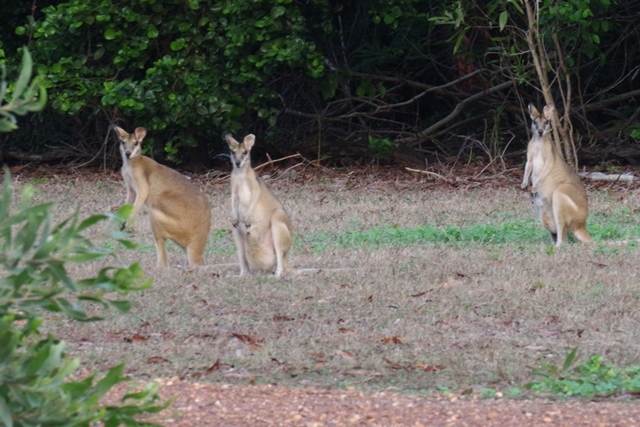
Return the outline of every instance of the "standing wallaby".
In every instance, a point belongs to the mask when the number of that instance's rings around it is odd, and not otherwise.
[[[231,178],[231,193],[233,234],[240,264],[240,275],[244,275],[249,271],[269,271],[276,267],[275,274],[278,278],[289,272],[286,256],[292,245],[292,227],[290,219],[282,205],[259,178],[251,166],[250,153],[255,141],[255,136],[250,134],[240,143],[230,135],[226,135],[226,139],[231,151],[231,160],[233,167]]]
[[[588,214],[588,204],[586,191],[584,186],[576,172],[568,166],[552,140],[550,123],[554,109],[554,105],[545,105],[542,115],[531,103],[528,108],[532,121],[532,136],[527,149],[527,159],[523,180],[521,186],[525,190],[531,177],[532,188],[531,189],[536,213],[543,225],[549,232],[553,243],[558,247],[567,237],[567,233],[572,233],[580,242],[588,242],[592,240],[586,229],[586,221]]]
[[[203,254],[211,224],[211,209],[207,199],[188,179],[178,172],[158,163],[152,159],[141,154],[141,143],[146,135],[146,128],[137,127],[131,135],[118,126],[114,126],[120,140],[120,150],[123,162],[122,174],[127,190],[126,203],[133,204],[133,210],[123,228],[131,230],[137,216],[144,203],[149,208],[151,226],[156,243],[158,267],[168,267],[166,244],[166,239],[170,239],[186,250],[190,265],[203,265]]]

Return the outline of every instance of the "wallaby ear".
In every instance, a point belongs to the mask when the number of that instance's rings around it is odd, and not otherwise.
[[[134,134],[136,138],[137,141],[140,142],[145,138],[147,131],[146,129],[142,127],[139,127],[135,129]]]
[[[117,133],[119,138],[122,139],[124,139],[130,135],[123,129],[118,126],[114,125],[113,128]]]
[[[228,134],[224,136],[230,148],[235,149],[238,145],[239,147],[239,142],[233,138],[231,134]]]
[[[245,147],[247,150],[251,150],[251,149],[255,142],[255,136],[252,134],[250,134],[244,137],[243,143]]]
[[[555,110],[555,109],[554,105],[550,104],[548,104],[544,107],[543,111],[544,115],[547,120],[551,120],[552,119],[552,115]]]
[[[535,106],[531,103],[528,106],[528,110],[531,117],[533,119],[538,118],[536,117],[540,114],[539,113]]]

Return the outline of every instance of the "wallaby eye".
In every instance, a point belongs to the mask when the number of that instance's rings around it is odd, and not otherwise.
[[[245,149],[242,154],[245,155],[247,154],[247,152]]]
[[[138,146],[139,142],[137,140],[134,144],[134,146]]]

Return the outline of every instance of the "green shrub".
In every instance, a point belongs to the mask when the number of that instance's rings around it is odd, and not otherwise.
[[[539,368],[534,368],[533,373],[542,379],[538,382],[529,383],[525,387],[537,393],[544,393],[565,396],[594,397],[608,397],[628,393],[637,394],[640,390],[640,366],[633,366],[622,370],[603,362],[603,357],[598,355],[592,356],[585,362],[576,365],[577,355],[577,349],[573,349],[564,360],[562,368],[543,362]]]
[[[119,405],[105,407],[98,401],[115,385],[128,379],[122,375],[123,365],[115,366],[99,379],[96,373],[86,378],[71,377],[80,364],[79,360],[73,359],[64,353],[64,343],[49,335],[45,336],[39,331],[45,312],[60,312],[77,321],[100,320],[87,314],[87,308],[101,307],[105,309],[111,306],[125,313],[129,308],[129,302],[120,298],[129,292],[146,288],[151,282],[143,280],[141,267],[136,264],[125,267],[103,267],[95,276],[77,280],[69,275],[66,265],[70,263],[82,263],[114,256],[116,252],[103,246],[98,246],[81,234],[89,228],[109,219],[120,222],[125,218],[130,206],[112,214],[95,215],[81,221],[76,214],[56,225],[52,222],[51,203],[35,205],[29,203],[35,191],[28,184],[24,187],[19,205],[15,212],[11,212],[12,196],[9,171],[5,171],[4,185],[0,202],[0,352],[0,426],[87,426],[90,422],[101,421],[106,426],[145,425],[134,420],[136,415],[160,411],[167,406],[157,404],[157,385],[149,384],[141,391],[125,395]],[[113,232],[110,236],[127,248],[132,246],[123,233]],[[119,296],[112,299],[113,292]]]

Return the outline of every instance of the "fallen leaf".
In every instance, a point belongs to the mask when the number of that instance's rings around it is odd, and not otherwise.
[[[339,327],[339,332],[343,334],[355,334],[355,332],[354,330],[349,328],[341,327],[340,329]]]
[[[416,298],[414,297],[420,297],[428,293],[430,291],[425,291],[423,292],[422,292],[415,294],[409,296]]]
[[[389,343],[396,344],[402,344],[402,343],[401,339],[397,336],[392,336],[394,337],[388,337],[381,339],[381,342],[384,344],[391,344]]]
[[[451,287],[459,284],[459,281],[458,281],[454,279],[445,279],[447,280],[443,280],[437,283],[439,286],[446,287]]]
[[[217,359],[215,363],[211,366],[205,370],[205,374],[208,374],[216,370],[217,370],[221,369],[221,365],[219,359]]]
[[[373,300],[373,295],[371,295],[367,297],[366,300],[368,302],[372,302]]]
[[[147,364],[152,364],[166,362],[170,362],[169,360],[163,357],[159,356],[151,356],[153,357],[149,357],[146,361]]]
[[[354,361],[357,359],[350,353],[346,351],[339,350],[335,350],[335,354],[347,360]]]
[[[249,348],[251,352],[252,351],[257,351],[262,349],[264,347],[261,345],[256,343],[252,343]]]
[[[434,372],[445,369],[445,366],[441,365],[428,365],[423,362],[419,362],[416,366],[425,372]]]
[[[250,335],[232,333],[232,336],[239,340],[239,341],[247,343],[252,344],[259,342],[262,342],[262,340]]]
[[[598,268],[603,268],[607,267],[607,265],[602,263],[589,261],[588,262],[594,265]]]
[[[288,316],[278,315],[274,315],[273,317],[273,321],[278,322],[287,321],[291,321],[295,320],[295,318]]]
[[[400,370],[401,369],[405,369],[403,366],[396,362],[394,362],[389,359],[385,357],[382,358],[391,368]]]
[[[145,342],[149,339],[137,333],[132,336],[124,339],[127,342]]]

